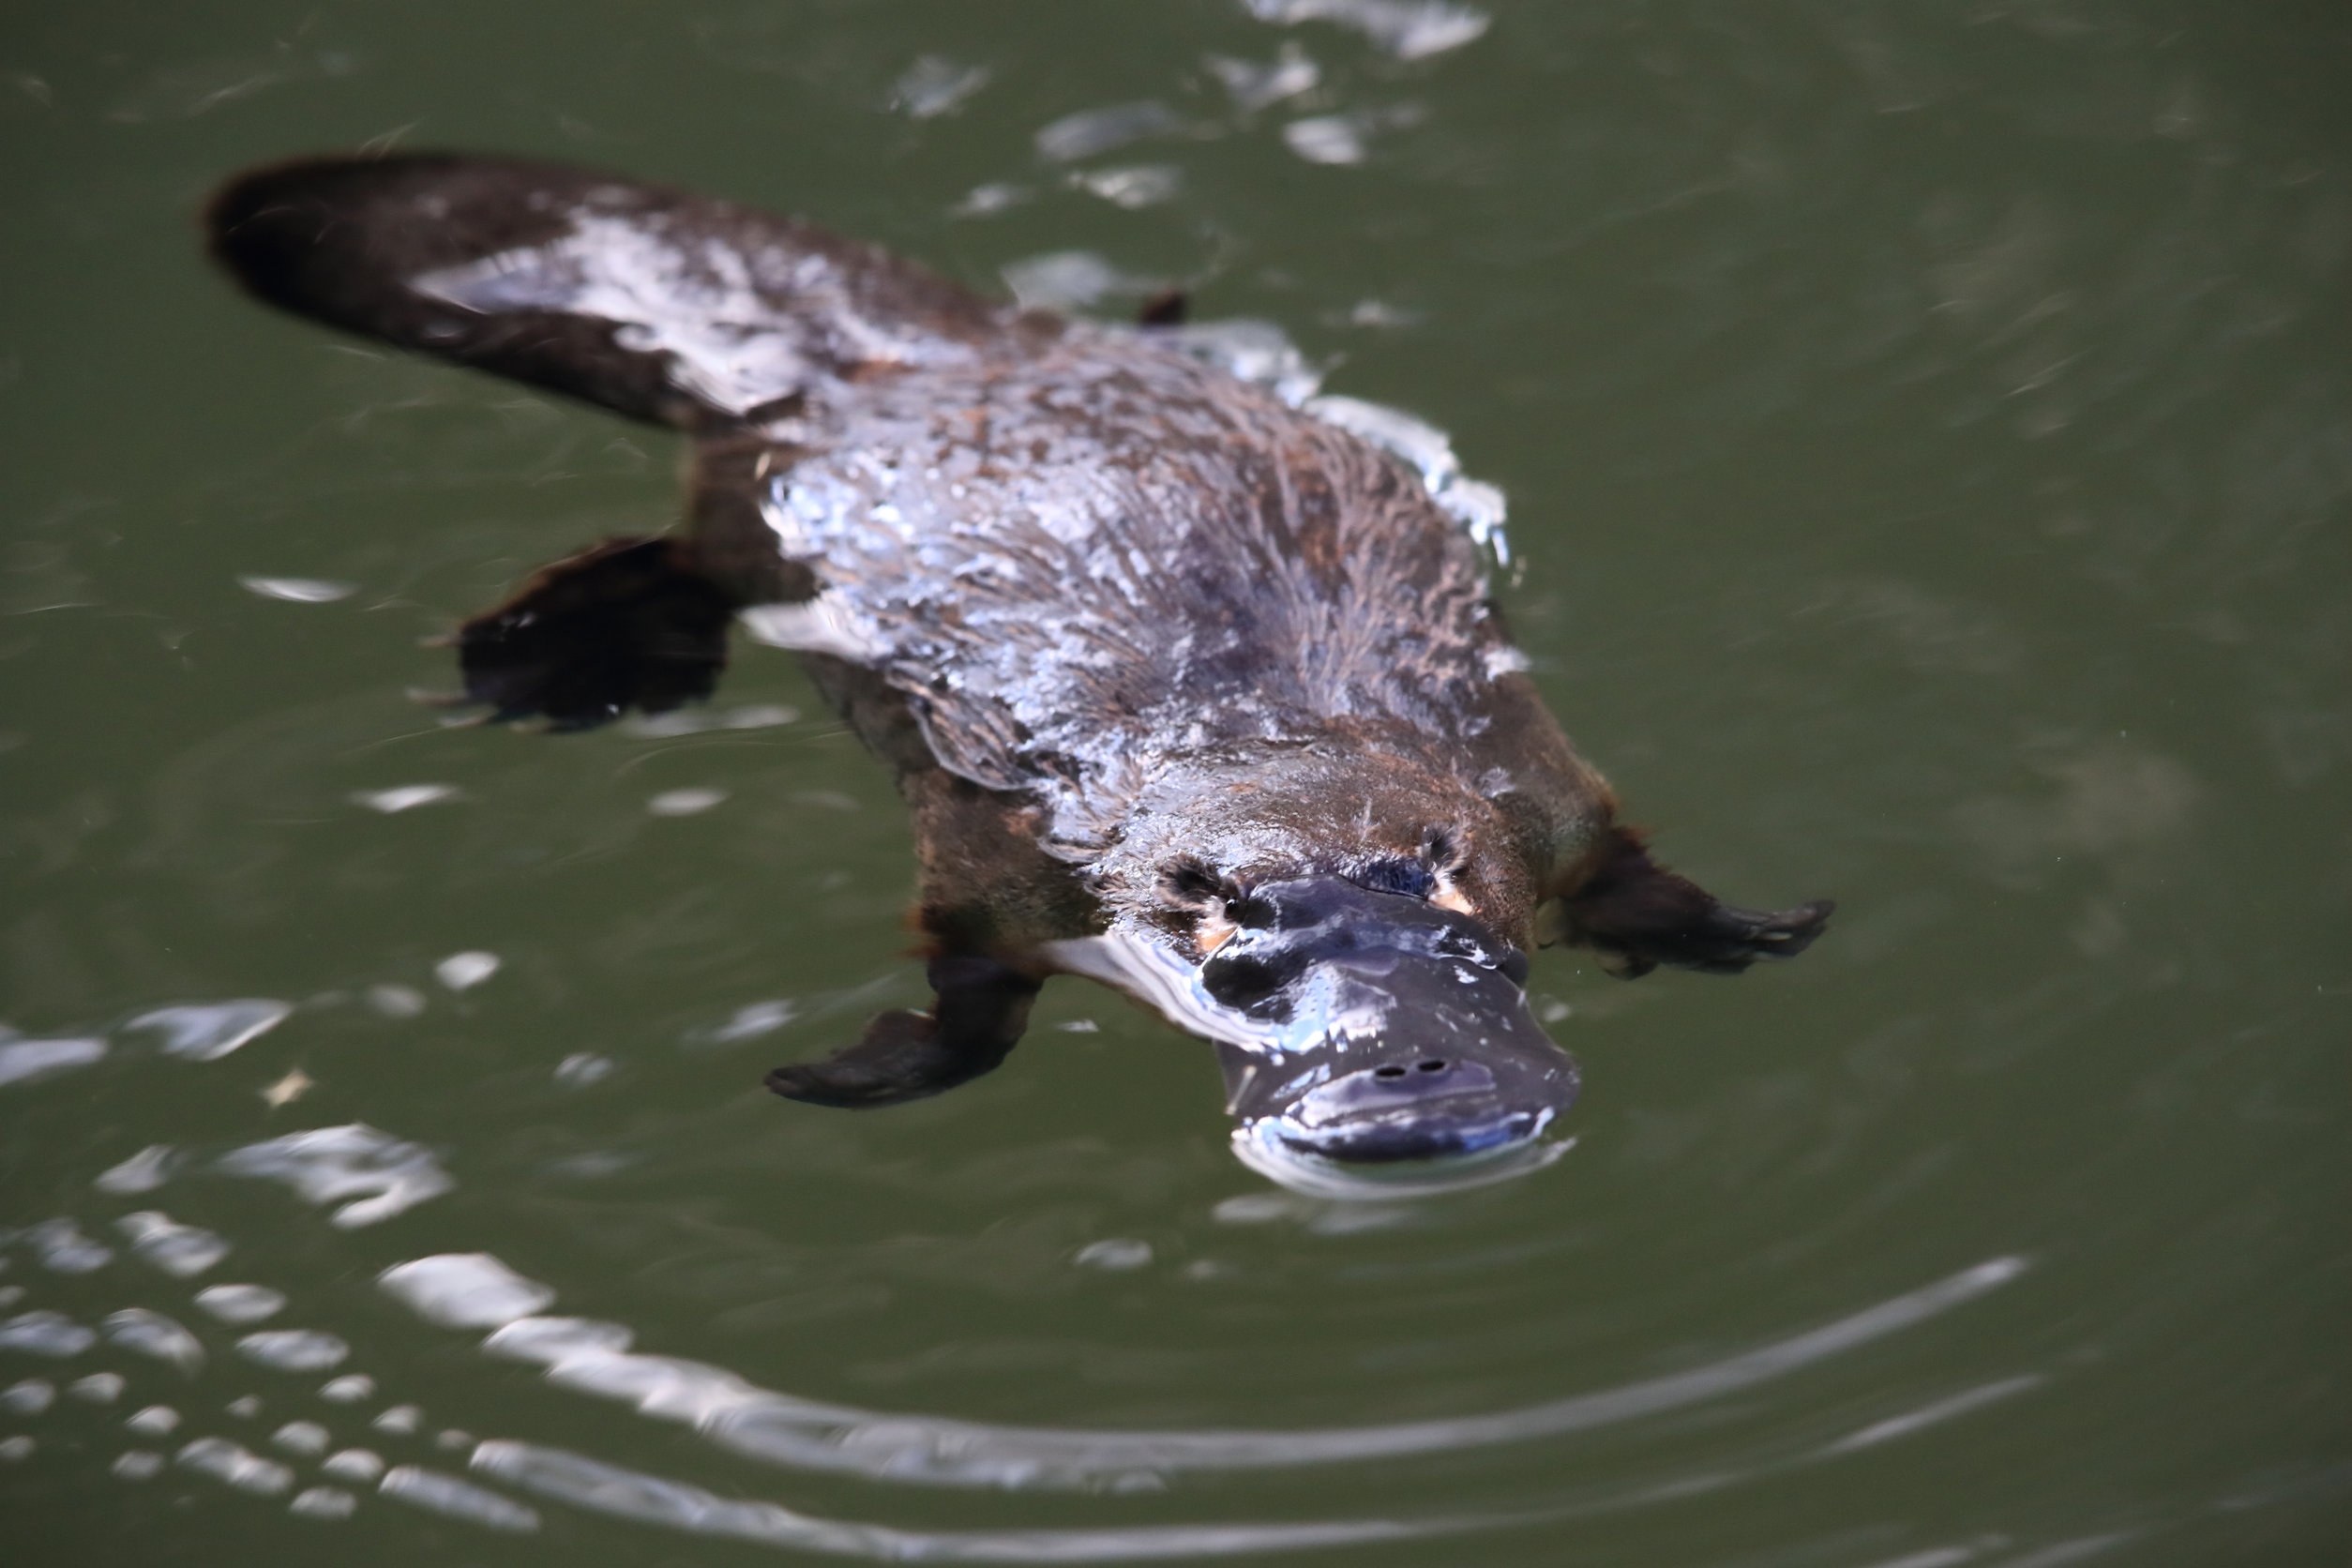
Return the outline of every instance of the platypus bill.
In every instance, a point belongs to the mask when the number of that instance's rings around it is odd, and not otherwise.
[[[686,527],[659,539],[611,539],[544,569],[458,637],[466,696],[498,717],[576,729],[708,696],[725,661],[729,622],[802,655],[818,687],[894,769],[916,821],[933,1009],[885,1012],[835,1056],[774,1071],[775,1092],[817,1106],[882,1107],[937,1093],[995,1068],[1018,1041],[1037,988],[1056,972],[1101,979],[1218,1047],[1241,1157],[1275,1179],[1319,1190],[1454,1184],[1542,1164],[1546,1128],[1576,1098],[1577,1071],[1529,1014],[1526,950],[1542,941],[1584,943],[1628,977],[1664,963],[1722,973],[1802,950],[1825,926],[1827,901],[1768,913],[1731,908],[1653,863],[1542,704],[1492,605],[1477,548],[1401,460],[1188,353],[1181,330],[1103,327],[992,303],[892,256],[785,218],[563,166],[446,155],[308,160],[247,173],[217,195],[208,213],[214,254],[262,300],[330,324],[579,397],[693,439]]]

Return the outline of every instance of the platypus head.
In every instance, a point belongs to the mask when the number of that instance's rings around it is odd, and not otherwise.
[[[1250,1024],[1248,1042],[1218,1039],[1241,1157],[1275,1180],[1317,1189],[1446,1185],[1515,1172],[1535,1154],[1541,1134],[1575,1099],[1579,1082],[1574,1062],[1549,1040],[1529,1011],[1526,956],[1472,917],[1405,892],[1376,891],[1333,875],[1262,883],[1225,904],[1226,933],[1198,968],[1199,987],[1215,1005]]]
[[[1577,1094],[1577,1069],[1532,1018],[1525,989],[1539,877],[1558,837],[1547,815],[1512,810],[1415,750],[1410,732],[1361,738],[1334,734],[1312,746],[1259,746],[1168,770],[1141,796],[1115,845],[1093,867],[1113,919],[1105,936],[1064,947],[1062,967],[1106,980],[1218,1048],[1240,1158],[1282,1184],[1334,1196],[1376,1196],[1482,1183],[1545,1164],[1565,1146],[1544,1136]]]

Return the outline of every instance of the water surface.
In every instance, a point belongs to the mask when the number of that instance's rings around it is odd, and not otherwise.
[[[13,1561],[624,1564],[886,1558],[1917,1568],[2337,1561],[2352,1535],[2345,1042],[2351,1035],[2352,35],[2339,8],[1985,0],[1933,5],[787,4],[131,7],[101,1],[17,17],[0,36],[0,390],[11,436],[0,562],[0,1480]],[[701,720],[564,738],[443,726],[411,694],[453,679],[435,637],[542,559],[672,515],[673,438],[264,315],[204,269],[190,219],[209,185],[250,161],[371,141],[571,157],[808,215],[971,281],[1118,315],[1159,283],[1188,282],[1201,314],[1277,324],[1339,393],[1412,410],[1511,498],[1513,620],[1554,706],[1674,864],[1736,899],[1841,901],[1832,935],[1785,970],[1618,984],[1569,953],[1539,957],[1534,988],[1587,1079],[1566,1157],[1527,1179],[1425,1204],[1326,1204],[1273,1190],[1230,1157],[1211,1053],[1095,988],[1058,982],[1005,1069],[938,1101],[857,1117],[776,1102],[759,1077],[921,995],[902,924],[912,845],[891,787],[781,656],[746,647]]]

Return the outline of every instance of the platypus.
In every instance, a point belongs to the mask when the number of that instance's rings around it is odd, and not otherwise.
[[[207,208],[212,253],[261,300],[334,326],[541,386],[690,437],[684,527],[657,537],[610,539],[546,567],[456,634],[466,698],[494,717],[571,731],[707,697],[724,666],[731,624],[801,655],[816,686],[895,774],[915,822],[931,1009],[885,1011],[837,1054],[775,1069],[767,1086],[808,1105],[871,1108],[927,1096],[995,1069],[1018,1041],[1041,984],[1060,972],[1102,980],[1218,1048],[1241,1157],[1299,1185],[1366,1176],[1441,1184],[1526,1164],[1578,1092],[1577,1069],[1530,1016],[1527,952],[1564,940],[1628,977],[1664,964],[1724,974],[1802,951],[1825,927],[1827,900],[1767,913],[1728,906],[1656,863],[1544,705],[1492,597],[1482,550],[1400,458],[1191,353],[1164,298],[1142,327],[1094,324],[991,301],[893,255],[789,218],[568,166],[449,154],[287,162],[232,179]]]

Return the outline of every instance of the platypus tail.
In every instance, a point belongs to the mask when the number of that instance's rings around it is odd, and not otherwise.
[[[263,168],[232,179],[204,215],[212,253],[249,292],[271,305],[369,337],[560,392],[631,416],[716,437],[790,414],[850,378],[890,365],[942,364],[972,355],[1008,331],[1010,313],[903,260],[786,218],[562,165],[439,154],[309,159]],[[465,624],[457,640],[467,697],[504,719],[543,716],[558,729],[587,728],[634,708],[656,713],[709,694],[724,662],[728,620],[745,601],[779,596],[773,546],[755,519],[732,532],[700,514],[690,537],[611,540],[537,573],[505,604]],[[694,499],[695,512],[742,504],[744,495],[722,486]]]
[[[701,430],[751,420],[879,363],[932,363],[968,354],[1006,329],[1004,310],[907,262],[790,219],[559,164],[440,154],[313,158],[263,168],[235,177],[214,196],[205,217],[213,254],[249,291],[272,305],[352,331],[570,395],[641,419]]]

